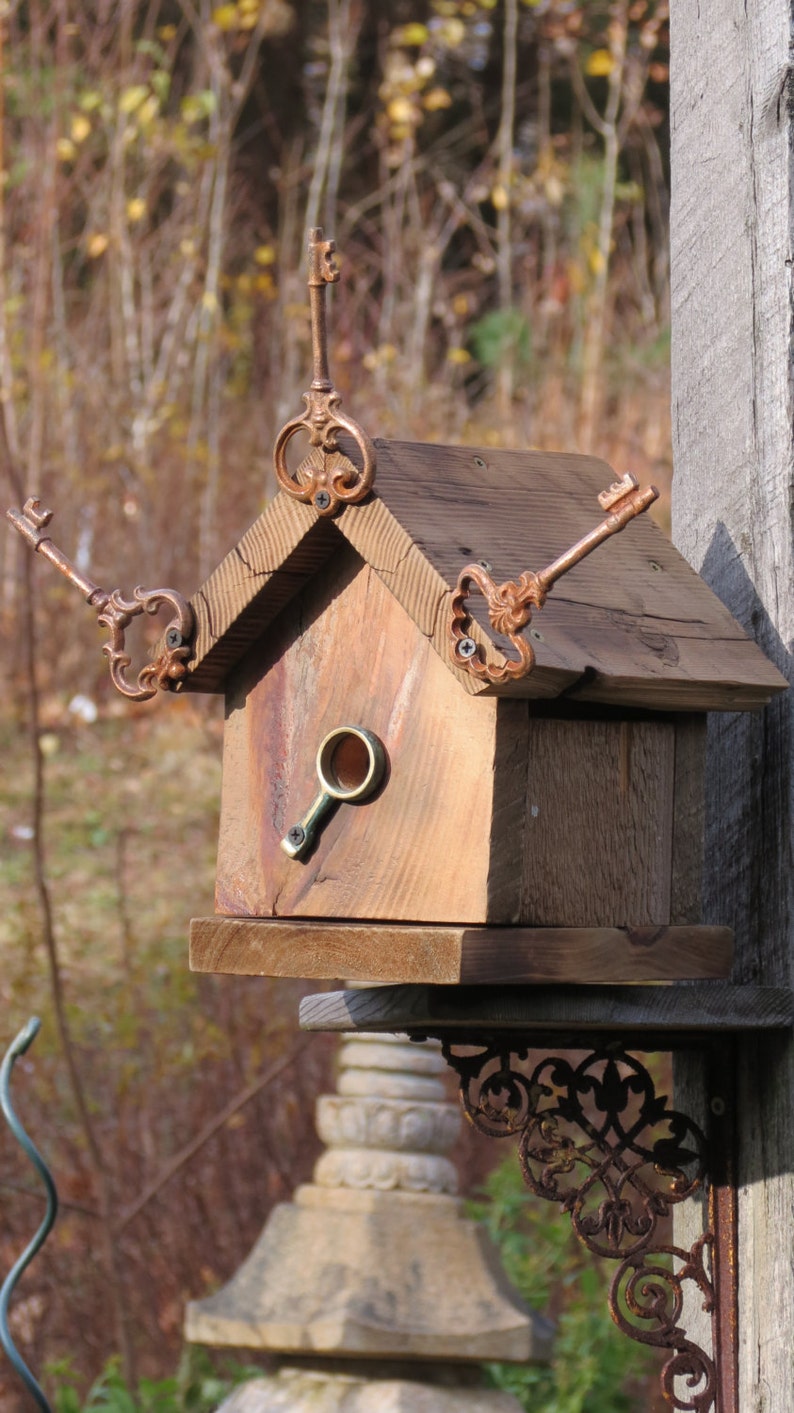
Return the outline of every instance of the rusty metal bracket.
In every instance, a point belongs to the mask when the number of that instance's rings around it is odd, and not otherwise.
[[[450,625],[451,655],[454,664],[493,684],[520,679],[531,671],[536,660],[532,645],[520,633],[531,622],[533,608],[542,609],[549,591],[557,580],[607,539],[624,528],[629,521],[645,511],[658,497],[659,491],[652,485],[640,490],[636,477],[628,474],[598,496],[599,505],[610,513],[591,531],[540,572],[526,571],[518,579],[497,585],[483,565],[469,564],[460,573],[453,596]],[[474,585],[486,599],[491,625],[495,631],[507,637],[518,654],[517,659],[509,659],[497,667],[485,661],[471,633],[472,624],[467,599]]]
[[[471,1036],[441,1040],[444,1056],[458,1075],[463,1109],[474,1126],[489,1137],[518,1136],[521,1173],[534,1195],[557,1202],[569,1212],[576,1236],[593,1254],[618,1262],[608,1294],[610,1312],[619,1329],[634,1340],[670,1352],[661,1374],[662,1395],[673,1408],[698,1413],[736,1413],[736,1205],[732,1166],[731,1063],[719,1057],[719,1100],[712,1100],[709,1140],[691,1118],[669,1106],[667,1096],[657,1094],[650,1071],[617,1040],[584,1055],[549,1055],[532,1066],[526,1036],[502,1036],[486,1043]],[[708,1229],[687,1249],[672,1243],[657,1229],[674,1207],[708,1184]],[[683,1313],[690,1291],[711,1318],[712,1348],[709,1352],[688,1336]]]
[[[340,273],[334,257],[336,246],[333,240],[323,240],[323,228],[313,228],[309,234],[309,288],[313,353],[313,382],[303,397],[307,411],[287,422],[279,434],[274,449],[274,468],[280,486],[286,493],[302,502],[311,502],[320,516],[332,516],[345,505],[362,501],[371,490],[376,467],[376,454],[372,441],[356,422],[340,411],[341,399],[329,376],[325,296],[326,285],[338,282]],[[292,476],[287,465],[286,454],[288,443],[300,432],[308,433],[312,450]],[[361,469],[339,448],[339,433],[347,434],[356,443],[362,458]]]
[[[54,543],[45,531],[53,516],[53,511],[42,508],[39,499],[29,498],[21,511],[12,508],[7,511],[7,517],[29,544],[51,562],[84,596],[88,604],[97,610],[98,625],[110,629],[110,639],[101,649],[108,658],[111,679],[121,694],[133,701],[144,701],[153,697],[158,690],[175,690],[187,673],[187,664],[192,652],[190,644],[194,623],[192,609],[174,589],[146,589],[135,586],[131,598],[125,598],[119,589],[108,592],[84,575]],[[125,633],[133,619],[145,613],[155,614],[163,604],[170,606],[174,613],[164,634],[165,648],[158,658],[141,669],[135,681],[128,680],[127,672],[132,660],[125,647]]]

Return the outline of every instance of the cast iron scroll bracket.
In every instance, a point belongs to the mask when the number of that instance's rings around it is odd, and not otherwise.
[[[302,502],[311,502],[320,516],[332,516],[345,505],[362,501],[371,490],[376,467],[376,453],[370,438],[356,422],[340,411],[341,399],[330,378],[328,364],[325,286],[339,281],[340,273],[334,257],[336,248],[334,240],[323,240],[323,228],[313,228],[309,234],[309,288],[313,353],[313,379],[309,391],[303,395],[306,411],[288,422],[280,432],[274,447],[274,468],[280,486],[286,493]],[[287,465],[286,454],[289,441],[300,432],[308,433],[312,450],[292,476]],[[339,433],[347,434],[356,444],[363,458],[359,469],[339,448]]]
[[[608,1297],[610,1312],[619,1329],[634,1340],[670,1352],[661,1374],[662,1395],[673,1408],[698,1413],[735,1413],[735,1192],[726,1167],[727,1143],[721,1142],[717,1153],[694,1121],[669,1106],[666,1095],[657,1095],[650,1071],[616,1041],[583,1056],[550,1055],[529,1068],[530,1051],[524,1038],[502,1037],[491,1043],[442,1040],[443,1055],[459,1077],[463,1109],[476,1128],[490,1137],[519,1136],[519,1161],[524,1179],[533,1194],[557,1202],[569,1213],[577,1238],[594,1254],[617,1262]],[[664,1240],[657,1229],[675,1205],[698,1192],[709,1181],[709,1227],[688,1250]],[[683,1321],[685,1302],[690,1291],[711,1318],[713,1352],[709,1353],[689,1337]],[[712,1101],[712,1114],[721,1122],[727,1113],[723,1064],[720,1099]]]
[[[497,585],[487,570],[478,564],[469,564],[460,573],[453,596],[450,625],[451,657],[455,665],[492,684],[521,679],[532,670],[535,660],[534,648],[520,633],[531,621],[533,608],[542,609],[549,591],[557,580],[605,540],[624,528],[629,521],[645,511],[658,497],[659,491],[652,485],[641,490],[634,475],[628,474],[598,496],[600,507],[610,513],[595,528],[540,572],[524,571],[516,582],[510,581]],[[507,637],[518,655],[497,667],[483,660],[471,632],[472,624],[466,602],[474,585],[486,600],[490,621],[494,631]]]
[[[45,532],[54,512],[42,508],[39,499],[29,498],[21,511],[11,508],[6,516],[32,547],[46,557],[84,596],[88,604],[96,609],[98,625],[110,629],[110,639],[102,648],[109,661],[110,676],[118,691],[130,700],[142,702],[152,698],[158,690],[176,690],[187,673],[187,664],[192,652],[190,641],[194,625],[193,613],[186,601],[173,588],[145,589],[140,586],[133,588],[132,598],[125,598],[118,589],[107,592],[84,575],[53,542]],[[165,604],[174,611],[164,635],[164,650],[157,659],[141,668],[134,683],[126,676],[132,660],[125,647],[125,632],[134,618],[144,613],[155,614]]]

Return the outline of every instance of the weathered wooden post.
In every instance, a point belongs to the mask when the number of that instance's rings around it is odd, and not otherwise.
[[[792,161],[794,142],[791,76],[792,9],[788,0],[725,0],[719,5],[672,0],[672,260],[674,485],[673,527],[676,544],[790,681],[794,630],[794,562],[792,552],[794,477],[792,274]],[[794,952],[794,773],[792,769],[794,698],[790,692],[775,700],[762,716],[712,717],[708,732],[704,919],[718,917],[736,930],[736,980],[790,987]],[[794,1040],[790,1032],[754,1033],[737,1041],[737,1104],[739,1340],[737,1407],[744,1412],[794,1408],[792,1325],[794,1306]],[[684,1063],[681,1078],[692,1082],[691,1065]]]

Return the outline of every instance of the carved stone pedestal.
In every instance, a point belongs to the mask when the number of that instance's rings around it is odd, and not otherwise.
[[[262,1349],[287,1357],[280,1373],[239,1390],[224,1406],[224,1413],[264,1413],[283,1409],[418,1413],[516,1413],[515,1400],[479,1387],[479,1363],[494,1360],[524,1362],[548,1358],[551,1329],[512,1292],[480,1227],[461,1213],[455,1168],[447,1156],[459,1130],[459,1108],[445,1100],[441,1076],[445,1065],[435,1041],[420,1046],[393,1036],[349,1036],[341,1047],[338,1092],[318,1099],[316,1128],[328,1147],[316,1164],[312,1183],[299,1187],[291,1203],[276,1206],[249,1257],[227,1285],[215,1295],[187,1306],[186,1338],[198,1343]]]
[[[461,1378],[460,1370],[444,1379],[434,1379],[435,1367],[424,1370],[420,1364],[404,1370],[350,1369],[343,1370],[309,1369],[286,1365],[275,1376],[254,1380],[242,1386],[224,1402],[219,1413],[518,1413],[518,1405],[512,1396],[483,1388]]]

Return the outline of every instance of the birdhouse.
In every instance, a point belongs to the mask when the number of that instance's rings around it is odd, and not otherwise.
[[[197,628],[182,690],[224,693],[226,712],[215,917],[191,923],[191,964],[200,970],[407,982],[634,981],[727,976],[733,939],[727,928],[699,925],[705,714],[759,709],[786,683],[643,510],[657,495],[590,456],[374,441],[342,413],[326,367],[324,284],[335,277],[332,245],[314,231],[310,246],[315,372],[304,415],[286,426],[275,447],[280,492],[191,600]],[[301,431],[309,435],[310,452],[295,471],[288,469],[287,446]]]

